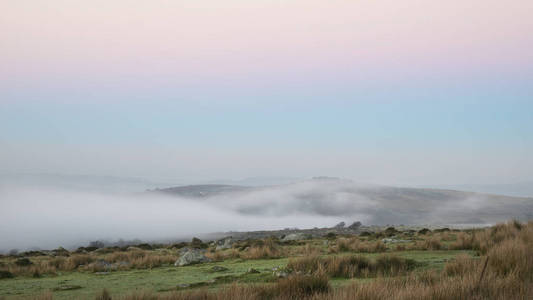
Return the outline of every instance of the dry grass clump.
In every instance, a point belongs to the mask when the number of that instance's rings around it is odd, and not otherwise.
[[[459,254],[454,260],[447,263],[444,269],[444,273],[449,276],[462,276],[474,270],[478,270],[479,266],[479,260],[474,259],[470,256],[465,254]]]
[[[260,259],[279,258],[283,256],[284,252],[282,248],[277,245],[272,239],[267,239],[263,245],[257,246],[253,246],[249,248],[243,253],[239,256],[246,259]]]
[[[14,276],[25,276],[38,278],[43,274],[56,274],[57,268],[53,266],[49,266],[46,261],[35,261],[30,265],[24,266],[20,266],[13,263],[7,264],[0,267],[0,272],[8,274],[12,274]]]
[[[329,253],[348,252],[373,253],[385,252],[387,249],[386,245],[381,241],[365,241],[361,240],[357,237],[350,238],[341,238],[337,239],[336,244],[329,247]]]
[[[24,276],[39,277],[44,274],[56,275],[58,271],[66,271],[81,270],[93,272],[110,271],[119,269],[123,270],[128,269],[141,269],[152,268],[172,264],[177,260],[178,256],[169,252],[137,250],[124,252],[125,251],[115,252],[101,256],[94,254],[73,254],[68,257],[59,256],[53,257],[40,257],[32,258],[31,264],[25,265],[18,264],[14,261],[6,263],[0,266],[0,271],[8,272],[16,276]]]
[[[284,254],[288,256],[312,256],[321,255],[323,252],[323,248],[317,245],[312,242],[307,242],[303,245],[295,246],[284,248],[287,250]]]
[[[423,248],[426,250],[440,250],[444,248],[442,244],[441,243],[441,239],[437,236],[433,236],[430,238],[425,240]]]
[[[112,298],[110,294],[107,289],[103,289],[101,293],[95,297],[95,300],[112,300]]]
[[[288,268],[298,273],[310,274],[325,273],[330,276],[337,277],[351,278],[356,277],[387,276],[392,276],[405,273],[409,270],[413,269],[415,265],[415,261],[391,255],[382,255],[373,260],[361,255],[350,255],[352,256],[308,257],[289,260]]]
[[[444,276],[440,277],[436,280],[425,281],[416,276],[410,276],[406,278],[380,279],[366,283],[360,283],[335,290],[333,292],[310,299],[319,300],[337,300],[357,299],[380,300],[390,299],[399,300],[427,300],[432,299],[445,300],[468,299],[529,299],[533,290],[532,284],[524,284],[511,278],[500,278],[489,276],[479,284],[479,274],[468,274],[464,276],[450,277]]]
[[[121,269],[126,269],[130,268],[141,269],[152,268],[170,264],[173,264],[179,257],[169,252],[143,251],[145,250],[135,250],[133,251],[119,252],[115,252],[105,256],[104,260],[111,263],[117,263]]]
[[[533,279],[533,240],[524,240],[518,237],[514,237],[514,238],[506,240],[494,246],[486,253],[489,258],[489,266],[492,271],[501,276],[506,276],[510,274],[513,274],[520,278],[531,280]]]
[[[232,259],[241,258],[241,254],[239,250],[234,248],[230,249],[216,251],[212,249],[205,254],[206,256],[214,261],[222,261],[228,259]]]
[[[78,255],[73,255],[67,258],[62,269],[69,270],[73,270],[81,266],[87,265],[94,261],[94,257],[90,255],[86,254],[76,254]]]
[[[449,249],[454,250],[470,250],[473,248],[474,240],[474,235],[466,233],[467,232],[459,232],[456,236],[456,240],[449,245]]]

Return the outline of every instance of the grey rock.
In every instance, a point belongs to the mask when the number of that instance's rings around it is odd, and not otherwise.
[[[228,268],[220,266],[213,266],[211,269],[212,272],[220,272],[227,271],[228,269]]]
[[[231,248],[233,243],[233,239],[230,237],[228,237],[217,241],[216,244],[216,250],[222,250],[229,249]]]
[[[212,260],[210,259],[204,255],[205,251],[204,250],[196,249],[189,249],[188,251],[181,255],[179,259],[175,262],[174,266],[182,266],[200,263],[204,263],[209,262]]]
[[[100,268],[107,270],[111,269],[113,266],[112,264],[104,260],[96,260],[98,261],[94,262],[94,266]]]
[[[273,271],[273,275],[279,278],[283,278],[288,277],[289,273],[290,275],[290,270],[289,270],[285,268],[280,267],[276,267],[272,269]]]
[[[281,240],[284,241],[292,241],[303,240],[311,238],[312,237],[308,234],[300,233],[292,233],[287,235]]]

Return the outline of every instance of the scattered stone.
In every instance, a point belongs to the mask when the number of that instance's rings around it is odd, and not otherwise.
[[[180,257],[175,263],[174,265],[177,266],[182,266],[200,263],[204,263],[209,262],[212,260],[204,255],[205,251],[204,250],[196,249],[190,249],[182,255]]]
[[[248,274],[253,274],[260,273],[259,271],[253,268],[249,268],[247,271]]]
[[[180,284],[178,284],[177,287],[180,288],[186,288],[190,287],[190,284],[184,283]]]
[[[120,261],[116,263],[117,267],[129,267],[130,265],[130,263],[126,261]]]
[[[308,234],[300,233],[293,233],[286,235],[281,241],[285,242],[288,241],[294,241],[303,240],[311,238],[312,237]]]
[[[227,271],[228,269],[228,268],[220,266],[213,266],[211,269],[212,272],[220,272]]]
[[[288,275],[288,272],[284,271],[278,271],[274,273],[275,276],[279,278],[284,278],[288,277],[289,273]]]
[[[288,277],[289,273],[291,273],[287,269],[279,267],[276,267],[272,269],[273,271],[273,275],[276,277],[280,278],[284,278]]]
[[[113,266],[112,264],[104,260],[98,260],[93,263],[94,267],[98,268],[98,269],[102,270],[102,269],[107,271],[111,269]]]

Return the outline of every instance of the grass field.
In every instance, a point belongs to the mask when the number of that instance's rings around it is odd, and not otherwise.
[[[512,223],[500,227],[476,231],[453,231],[421,233],[395,232],[372,233],[368,236],[323,237],[286,243],[273,239],[236,242],[231,250],[215,251],[213,246],[203,244],[212,262],[176,267],[172,262],[180,255],[178,247],[169,245],[162,249],[142,250],[138,248],[122,249],[102,249],[86,253],[63,252],[58,255],[42,255],[33,253],[0,257],[0,269],[6,278],[0,279],[0,298],[11,299],[95,299],[104,289],[115,299],[155,299],[166,296],[171,299],[226,299],[224,294],[235,293],[249,299],[322,297],[347,297],[340,294],[352,289],[368,288],[384,280],[413,280],[418,282],[423,277],[439,283],[449,279],[466,278],[470,273],[469,268],[479,277],[480,268],[487,254],[512,235],[518,235],[527,230],[525,242],[530,243],[531,223],[518,229]],[[501,256],[511,256],[507,266],[497,266],[495,255],[488,268],[487,277],[521,280],[523,290],[520,295],[530,296],[531,270],[513,264],[513,247]],[[285,280],[290,285],[300,284],[295,278],[315,278],[325,278],[326,292],[278,292]],[[94,267],[102,259],[123,266],[104,270]],[[525,253],[518,254],[526,266],[530,266],[532,254],[529,247]],[[403,242],[382,244],[383,235]],[[454,299],[443,297],[423,298],[419,299]],[[273,270],[282,270],[287,274],[281,275]],[[314,291],[312,286],[301,291]],[[373,299],[389,299],[376,295]],[[23,264],[25,258],[29,259],[29,263]],[[214,272],[214,266],[222,268]],[[397,284],[392,281],[382,284]],[[259,272],[248,272],[252,268]],[[407,289],[405,281],[401,286]],[[502,299],[496,296],[486,298]]]

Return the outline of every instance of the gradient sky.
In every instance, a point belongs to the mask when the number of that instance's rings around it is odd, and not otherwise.
[[[452,0],[442,1],[391,0],[325,1],[303,0],[287,1],[247,0],[143,1],[5,0],[0,2],[0,172],[88,174],[174,179],[196,181],[257,176],[342,176],[365,182],[401,184],[505,183],[533,180],[533,1]]]

